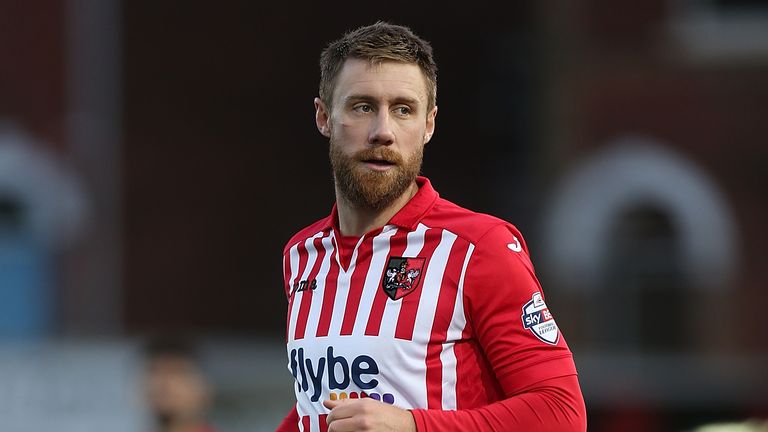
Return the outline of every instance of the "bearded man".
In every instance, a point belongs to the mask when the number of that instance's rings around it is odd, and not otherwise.
[[[436,115],[436,70],[431,45],[404,27],[380,22],[348,33],[322,51],[319,97],[314,100],[318,132],[327,137],[337,200],[329,216],[303,229],[289,240],[283,252],[284,289],[288,302],[286,334],[289,369],[295,379],[296,404],[277,430],[283,431],[585,431],[586,413],[571,353],[545,302],[522,236],[514,226],[501,219],[467,210],[439,197],[427,178],[419,176],[424,148],[434,135]],[[394,283],[391,276],[403,273],[409,284]]]

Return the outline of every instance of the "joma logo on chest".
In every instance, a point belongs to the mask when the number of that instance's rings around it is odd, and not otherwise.
[[[301,280],[296,287],[295,291],[293,292],[300,292],[305,291],[308,289],[310,289],[314,291],[317,287],[317,283],[316,279],[312,279],[310,280]]]

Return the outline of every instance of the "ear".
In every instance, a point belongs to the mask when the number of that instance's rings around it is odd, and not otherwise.
[[[427,114],[426,123],[425,133],[425,137],[424,144],[428,143],[431,139],[434,133],[435,129],[435,124],[438,107],[436,106]]]
[[[324,102],[317,96],[314,100],[314,104],[316,112],[315,117],[317,127],[320,133],[329,139],[331,135],[330,130],[330,123],[329,121],[330,113]]]

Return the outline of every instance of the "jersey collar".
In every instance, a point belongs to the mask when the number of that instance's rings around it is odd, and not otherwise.
[[[417,192],[390,220],[387,225],[393,225],[411,230],[415,229],[421,220],[432,207],[436,201],[439,195],[432,186],[430,181],[426,177],[418,176],[416,182],[419,188]],[[334,205],[330,214],[326,221],[325,228],[333,228],[335,232],[340,232],[338,228],[338,216],[336,203]]]

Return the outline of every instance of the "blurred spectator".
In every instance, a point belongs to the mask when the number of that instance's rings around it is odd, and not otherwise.
[[[144,394],[148,408],[154,420],[154,432],[213,432],[217,431],[208,423],[207,415],[213,396],[212,389],[201,367],[197,352],[189,342],[170,338],[159,338],[150,341],[145,348],[145,359]]]

